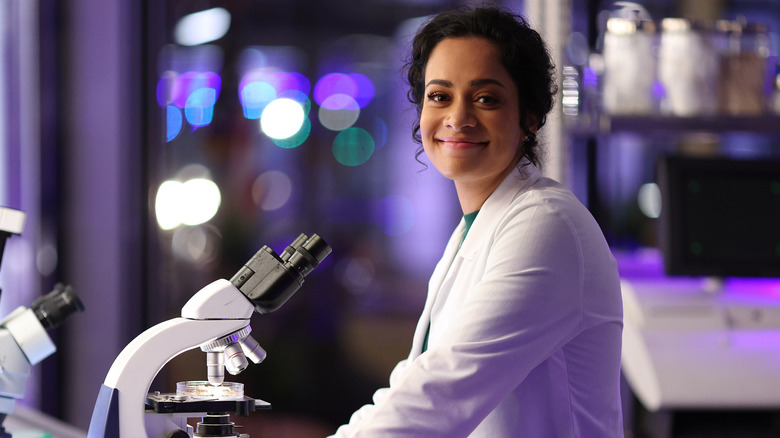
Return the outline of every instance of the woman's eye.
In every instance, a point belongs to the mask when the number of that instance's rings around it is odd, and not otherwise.
[[[435,102],[442,102],[447,100],[446,95],[442,93],[438,92],[432,92],[427,95],[427,99],[430,101]]]
[[[477,98],[477,102],[484,104],[493,104],[498,103],[498,99],[496,97],[489,95],[482,95]]]

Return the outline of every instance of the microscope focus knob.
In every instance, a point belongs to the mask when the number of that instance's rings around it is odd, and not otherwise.
[[[172,432],[168,434],[166,438],[190,438],[189,434],[185,431],[181,430],[177,430]]]

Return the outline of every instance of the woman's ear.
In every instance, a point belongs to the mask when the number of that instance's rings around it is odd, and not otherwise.
[[[527,114],[526,118],[528,129],[529,132],[526,134],[534,135],[537,133],[539,126],[539,120],[537,116],[533,114]]]

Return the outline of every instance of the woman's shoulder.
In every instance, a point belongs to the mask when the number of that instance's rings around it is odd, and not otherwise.
[[[502,218],[499,223],[508,224],[514,222],[520,222],[526,225],[533,223],[550,228],[564,227],[573,230],[575,234],[600,232],[600,228],[590,212],[578,198],[565,186],[550,178],[541,177],[532,184],[519,188],[512,199],[505,207],[500,215]]]
[[[550,178],[544,177],[540,177],[531,184],[528,184],[518,188],[509,206],[511,208],[519,208],[537,206],[545,206],[554,210],[559,209],[567,210],[572,209],[579,211],[586,208],[573,193],[567,188],[558,182]]]

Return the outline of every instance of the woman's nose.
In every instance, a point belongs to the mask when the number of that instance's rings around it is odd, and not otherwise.
[[[445,119],[445,125],[449,128],[455,130],[460,130],[467,127],[476,127],[476,118],[473,112],[473,108],[466,102],[461,101],[459,102],[455,101],[449,107],[450,110]]]

